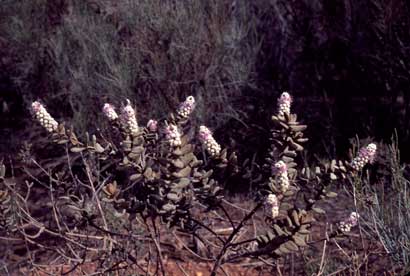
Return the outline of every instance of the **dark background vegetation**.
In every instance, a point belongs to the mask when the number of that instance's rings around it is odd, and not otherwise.
[[[79,133],[106,127],[100,108],[106,100],[118,104],[129,98],[137,107],[141,125],[152,117],[157,118],[173,108],[188,95],[194,95],[198,102],[195,120],[206,124],[215,130],[217,138],[225,144],[231,144],[249,156],[259,149],[266,149],[269,117],[276,110],[276,98],[284,90],[289,91],[295,98],[294,111],[309,125],[310,151],[333,157],[346,153],[348,139],[357,135],[361,138],[372,137],[379,141],[388,139],[397,128],[404,160],[409,160],[410,114],[410,2],[403,0],[320,0],[298,1],[266,0],[255,1],[231,0],[198,1],[128,0],[28,0],[16,1],[0,0],[0,154],[12,155],[29,136],[33,123],[27,110],[32,100],[41,99],[57,119],[74,125]]]

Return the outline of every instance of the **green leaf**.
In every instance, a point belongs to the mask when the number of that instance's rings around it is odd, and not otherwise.
[[[83,151],[87,148],[83,147],[74,147],[69,150],[74,153],[78,153]]]
[[[275,254],[280,255],[285,255],[290,253],[290,249],[289,251],[284,245],[281,245],[279,248],[274,251]]]
[[[297,163],[293,162],[289,162],[291,163],[287,163],[287,165],[288,169],[297,167]]]
[[[291,189],[288,190],[284,193],[282,194],[286,197],[290,197],[294,195],[295,193],[295,191]]]
[[[304,148],[302,146],[295,142],[293,140],[291,137],[288,137],[287,142],[288,142],[290,147],[296,151],[302,151]]]
[[[165,212],[170,212],[175,210],[176,208],[176,206],[175,205],[171,203],[168,203],[162,206],[162,210],[167,211]]]
[[[292,131],[296,132],[300,132],[305,130],[307,127],[307,125],[291,125],[290,127]]]
[[[268,231],[268,233],[266,235],[270,242],[272,240],[276,237],[275,233],[271,232],[273,231]]]
[[[304,237],[303,239],[302,236],[296,235],[292,237],[294,238],[293,239],[296,245],[299,246],[303,247],[307,246],[307,242],[306,244]]]
[[[175,173],[173,173],[173,176],[180,178],[186,177],[190,175],[191,169],[190,167],[185,167],[185,168]]]
[[[185,167],[185,166],[184,162],[179,159],[176,160],[171,163],[177,168],[181,169]]]
[[[202,175],[202,178],[208,178],[212,175],[213,171],[212,169],[208,171]]]
[[[265,235],[261,235],[257,237],[257,241],[260,246],[264,246],[270,241],[269,238]]]
[[[286,150],[285,148],[284,155],[290,158],[294,158],[297,157],[297,153],[295,151],[291,150],[290,150],[287,148]]]
[[[294,223],[296,226],[300,226],[300,221],[298,212],[295,210],[293,210],[291,214],[291,218]]]
[[[287,203],[281,203],[280,205],[280,209],[283,210],[288,210],[293,208],[294,206],[293,204]]]
[[[337,165],[336,160],[333,159],[330,164],[330,168],[331,172],[334,172],[336,168]]]
[[[287,234],[282,230],[280,226],[276,224],[273,225],[273,230],[275,231],[278,236],[285,235]]]
[[[95,151],[98,153],[102,153],[106,150],[98,143],[95,143]]]
[[[181,178],[179,182],[176,184],[175,184],[174,188],[180,189],[184,189],[185,188],[190,184],[190,180],[187,178]]]
[[[180,196],[174,193],[168,193],[167,196],[168,199],[172,201],[177,202],[180,198]]]
[[[316,207],[312,208],[313,211],[319,214],[325,214],[326,212],[322,209],[318,207]]]
[[[287,157],[286,155],[282,157],[282,159],[285,163],[289,163],[293,162],[294,158],[290,157]]]
[[[187,166],[190,162],[194,160],[195,161],[197,160],[194,154],[192,152],[187,154],[186,154],[182,156],[180,156],[180,160],[184,163],[184,166]]]
[[[58,140],[57,143],[58,144],[64,144],[68,143],[68,140],[66,139],[60,139],[62,140]]]
[[[303,235],[307,235],[310,234],[310,231],[306,229],[302,229],[297,232]]]
[[[310,139],[306,138],[299,138],[295,140],[299,143],[304,143],[308,141]]]
[[[288,241],[281,246],[282,248],[282,246],[288,250],[292,252],[293,251],[298,251],[299,249],[299,248],[295,242],[291,240]]]
[[[140,174],[134,174],[130,176],[130,180],[133,181],[137,181],[141,179],[142,177],[142,175]]]
[[[144,177],[149,179],[152,178],[153,174],[153,172],[151,168],[152,167],[148,167],[145,171],[143,175],[144,175]]]
[[[331,198],[337,197],[338,194],[334,192],[328,192],[327,194],[326,192],[326,197]]]
[[[136,146],[132,148],[131,152],[138,155],[142,153],[144,151],[144,147],[140,146]]]
[[[203,161],[201,160],[194,160],[190,162],[189,166],[192,168],[197,167],[203,164]]]

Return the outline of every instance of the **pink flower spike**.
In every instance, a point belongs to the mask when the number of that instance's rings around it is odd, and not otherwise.
[[[36,101],[32,103],[32,109],[34,113],[39,112],[43,107],[41,103],[37,101]]]
[[[207,140],[211,137],[212,137],[212,134],[210,130],[205,126],[200,126],[198,134],[198,137],[201,142],[205,142]]]
[[[284,161],[280,160],[281,161],[276,162],[273,167],[272,169],[274,174],[275,174],[275,180],[278,185],[279,185],[282,192],[283,193],[285,193],[289,188],[290,184],[288,174],[288,169],[286,164]]]
[[[286,163],[281,160],[279,161],[278,162],[274,164],[273,169],[274,173],[277,175],[282,174],[286,172],[287,172],[287,167]]]
[[[195,98],[192,96],[188,96],[185,101],[180,104],[176,112],[177,114],[183,118],[188,118],[191,113],[192,113],[195,107]]]
[[[158,122],[156,120],[150,119],[147,124],[147,128],[150,130],[148,131],[155,132],[158,130]]]
[[[103,112],[110,121],[113,121],[117,119],[118,118],[118,114],[116,113],[115,109],[112,104],[106,103],[105,103],[103,107]]]
[[[211,157],[215,157],[219,156],[221,149],[221,147],[216,141],[213,137],[211,131],[205,126],[200,126],[198,134],[198,138],[206,150],[211,156]]]
[[[292,99],[289,93],[285,92],[283,92],[278,100],[278,116],[284,116],[285,112],[286,114],[290,114],[290,106],[291,108]]]
[[[40,102],[36,101],[32,103],[31,107],[35,117],[44,128],[49,132],[53,132],[57,131],[58,127],[58,122],[51,116]]]
[[[342,232],[346,233],[351,231],[351,228],[357,226],[359,218],[360,218],[359,214],[355,212],[352,212],[349,217],[339,223],[339,228]]]
[[[376,144],[372,143],[365,147],[361,148],[357,157],[353,159],[351,165],[354,170],[359,171],[368,163],[373,163],[375,159],[376,151],[377,153],[377,148]]]
[[[266,197],[265,202],[265,211],[267,215],[273,218],[277,217],[279,214],[279,202],[277,197],[273,194],[270,194]]]
[[[119,115],[120,122],[124,131],[128,134],[132,134],[130,135],[135,136],[138,134],[139,130],[138,124],[136,118],[136,114],[134,110],[131,105],[130,101],[128,99],[127,101],[127,105],[122,108],[120,116]]]
[[[177,147],[181,145],[182,143],[180,134],[177,126],[170,124],[164,128],[163,132],[168,143],[173,147]]]

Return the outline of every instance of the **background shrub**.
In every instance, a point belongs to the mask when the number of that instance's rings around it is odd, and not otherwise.
[[[158,116],[177,104],[180,100],[191,94],[195,95],[199,102],[198,107],[203,111],[198,113],[201,121],[209,122],[218,127],[231,118],[241,118],[241,113],[233,104],[241,94],[241,88],[253,82],[253,70],[259,43],[250,6],[243,1],[235,9],[232,1],[49,1],[35,1],[9,2],[3,3],[0,32],[5,39],[5,56],[16,58],[5,65],[14,69],[8,76],[26,104],[40,96],[59,117],[72,117],[72,122],[80,132],[92,129],[94,120],[100,120],[102,104],[106,101],[120,102],[129,97],[134,104],[140,107],[139,114],[144,119]]]
[[[410,37],[407,31],[410,24],[407,14],[410,8],[406,1],[359,0],[352,3],[344,0],[332,1],[320,0],[296,3],[285,1],[264,0],[253,3],[241,0],[207,1],[129,1],[22,0],[18,2],[2,1],[0,12],[0,81],[1,121],[4,137],[25,126],[22,122],[27,104],[40,97],[52,108],[58,105],[58,110],[51,110],[56,116],[70,118],[81,133],[94,125],[89,123],[99,119],[99,108],[104,99],[119,101],[129,97],[139,108],[143,117],[157,116],[190,94],[194,94],[200,103],[198,117],[207,124],[217,128],[233,122],[247,131],[230,135],[239,147],[249,139],[245,132],[254,132],[266,127],[267,119],[276,104],[271,100],[284,90],[289,90],[296,98],[295,111],[303,110],[306,122],[320,122],[307,131],[314,142],[312,151],[319,151],[333,158],[347,151],[347,138],[358,134],[360,138],[370,136],[387,141],[395,127],[401,139],[403,152],[409,152],[409,113],[410,99],[408,91],[410,75],[408,66]],[[2,152],[11,148],[2,141]],[[409,160],[407,154],[402,154],[403,161]]]

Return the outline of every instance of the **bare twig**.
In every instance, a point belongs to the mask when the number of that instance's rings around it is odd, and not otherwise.
[[[232,241],[242,228],[246,222],[247,221],[256,213],[258,209],[260,209],[263,205],[262,203],[258,203],[252,210],[252,211],[247,214],[242,220],[237,227],[236,227],[228,238],[224,245],[224,246],[216,258],[216,260],[213,268],[211,274],[211,276],[215,276],[217,271],[221,264],[223,258],[225,254],[228,249],[232,244]]]

